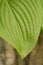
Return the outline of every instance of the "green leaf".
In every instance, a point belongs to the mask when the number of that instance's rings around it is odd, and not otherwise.
[[[43,32],[43,0],[39,0],[41,1],[42,13],[42,34]]]
[[[0,36],[15,48],[19,53],[22,57],[23,59],[28,53],[32,52],[31,51],[34,47],[38,39],[38,35],[39,36],[42,23],[42,18],[41,20],[42,16],[42,13],[40,4],[40,0],[1,0],[0,3]]]

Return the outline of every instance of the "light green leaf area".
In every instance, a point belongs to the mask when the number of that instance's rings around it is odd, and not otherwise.
[[[43,31],[43,0],[39,0],[41,1],[42,13],[42,33]]]
[[[31,52],[35,45],[38,39],[38,37],[40,33],[42,22],[42,18],[41,20],[42,16],[41,18],[42,14],[40,3],[40,0],[1,0],[0,3],[0,37],[1,37],[14,47],[19,53],[23,59],[28,53],[30,53]]]

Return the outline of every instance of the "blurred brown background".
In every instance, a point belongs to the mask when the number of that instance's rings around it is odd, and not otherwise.
[[[20,56],[16,50],[10,45],[0,37],[0,65],[43,65],[43,34],[40,34],[38,41],[35,47],[30,54],[27,54],[29,55],[22,60]]]

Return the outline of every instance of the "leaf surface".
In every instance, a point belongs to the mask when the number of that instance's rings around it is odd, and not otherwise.
[[[23,59],[28,53],[32,52],[31,51],[34,47],[38,39],[38,35],[39,36],[42,23],[41,17],[42,15],[40,3],[40,0],[1,0],[0,3],[0,36],[15,48],[19,53],[22,57]]]
[[[43,0],[41,0],[42,12],[42,33],[43,31]]]

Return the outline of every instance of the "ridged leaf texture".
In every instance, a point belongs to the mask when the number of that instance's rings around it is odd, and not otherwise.
[[[34,47],[38,39],[40,32],[42,24],[42,10],[40,2],[40,0],[0,0],[0,36],[15,48],[19,53],[22,57],[23,59],[28,53],[32,52],[31,51]]]

